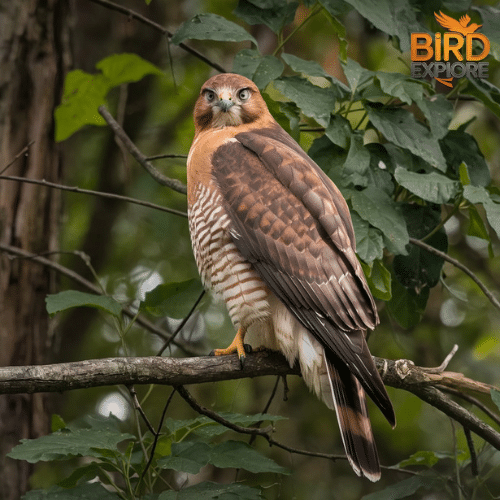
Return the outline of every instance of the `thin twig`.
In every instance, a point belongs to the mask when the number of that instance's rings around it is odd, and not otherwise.
[[[346,455],[329,454],[318,452],[312,452],[305,450],[294,448],[279,442],[273,439],[266,430],[253,427],[244,427],[233,423],[225,419],[214,411],[200,405],[182,385],[176,388],[180,396],[198,413],[206,416],[212,420],[236,432],[244,434],[249,434],[253,436],[260,436],[266,439],[270,446],[275,446],[291,453],[319,458],[327,459],[335,462],[337,460],[347,460]],[[405,473],[411,475],[415,475],[419,473],[413,471],[391,467],[381,465],[381,468]]]
[[[496,308],[500,309],[500,303],[497,299],[492,293],[473,272],[464,265],[457,260],[445,253],[420,240],[412,238],[408,240],[413,244],[422,248],[433,254],[438,256],[445,260],[464,272],[466,274],[478,285],[481,290],[490,301]]]
[[[0,180],[15,181],[39,185],[55,189],[100,197],[110,199],[114,199],[147,207],[184,217],[187,217],[187,213],[181,211],[138,199],[116,194],[90,190],[85,189],[74,186],[70,186],[49,182],[43,179],[33,179],[21,177],[0,175]]]
[[[151,465],[154,458],[154,455],[158,440],[161,434],[161,430],[166,414],[168,408],[176,391],[175,387],[171,392],[164,407],[158,426],[157,431],[153,431],[154,439],[147,464],[142,472],[136,487],[135,493],[137,494],[142,481],[146,473]]]
[[[40,256],[9,245],[0,244],[0,250],[19,257],[27,258],[34,262],[52,269],[68,277],[81,285],[90,291],[96,294],[102,295],[101,289],[77,273],[70,269],[63,266],[58,263]],[[165,340],[169,339],[171,334],[140,315],[136,318],[135,322],[149,331]],[[182,350],[187,354],[192,355],[199,355],[188,347],[181,344],[176,341],[172,341],[174,345]],[[136,312],[127,307],[123,307],[122,312],[130,318],[136,317]]]
[[[152,434],[155,436],[156,432],[154,428],[147,417],[141,406],[137,396],[137,393],[134,386],[132,385],[128,385],[127,387],[134,406],[141,416],[146,425]]]
[[[427,368],[422,368],[425,372],[430,373],[443,373],[446,369],[451,360],[455,354],[458,350],[459,346],[455,344],[450,352],[445,358],[441,364],[441,365],[437,367]]]
[[[126,148],[137,161],[140,165],[144,167],[154,180],[163,185],[183,194],[187,194],[187,188],[183,183],[176,179],[172,179],[161,174],[151,163],[147,161],[146,156],[142,154],[138,148],[128,136],[120,125],[116,121],[108,111],[105,106],[101,105],[98,110],[101,115],[105,120],[113,131],[116,136],[120,139]]]
[[[463,425],[463,428],[466,439],[470,454],[471,471],[473,476],[475,477],[479,474],[478,470],[477,455],[475,449],[474,444],[470,430],[470,429]]]
[[[485,404],[478,399],[471,395],[465,392],[460,391],[449,387],[441,386],[439,388],[442,392],[446,392],[462,399],[474,405],[482,411],[487,415],[500,426],[500,416],[493,411]]]
[[[189,155],[179,154],[160,154],[162,155],[157,155],[146,157],[146,160],[150,161],[152,160],[163,159],[168,158],[166,159],[173,158],[182,158],[186,159],[188,156]]]
[[[132,19],[135,19],[140,22],[153,28],[166,36],[170,39],[174,35],[162,26],[132,10],[107,0],[89,0],[107,8],[121,13]],[[227,71],[220,65],[212,61],[196,50],[182,43],[181,42],[178,46],[207,64],[221,73],[225,73]]]
[[[177,386],[176,389],[180,396],[198,413],[206,416],[212,420],[238,433],[252,435],[257,435],[266,439],[270,445],[278,447],[289,452],[309,456],[313,456],[321,458],[326,458],[334,461],[338,459],[344,460],[348,458],[344,455],[335,455],[304,450],[293,448],[278,442],[271,437],[268,431],[269,430],[252,427],[244,427],[233,423],[225,419],[215,412],[205,407],[201,406],[183,386]]]
[[[166,340],[164,344],[157,354],[157,356],[161,356],[167,347],[173,342],[175,338],[185,325],[196,309],[205,294],[205,290],[202,291],[190,310],[186,316],[179,325],[173,333],[168,340]]]
[[[18,158],[22,156],[24,154],[29,151],[30,146],[34,144],[35,140],[32,140],[3,168],[0,172],[0,174],[2,174],[16,162]]]
[[[281,377],[279,376],[278,376],[274,385],[273,389],[269,398],[262,412],[260,413],[265,414],[267,413],[274,398],[276,394],[279,383]],[[263,420],[256,422],[256,423],[254,427],[258,428],[262,425],[264,421]],[[249,442],[250,446],[254,441],[256,436],[254,435],[253,434],[250,438]]]

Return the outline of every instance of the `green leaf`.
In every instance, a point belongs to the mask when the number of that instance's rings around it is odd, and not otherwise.
[[[281,56],[285,63],[289,65],[292,69],[294,71],[298,73],[302,73],[307,76],[316,77],[322,77],[328,79],[332,77],[326,73],[319,63],[315,61],[308,61],[291,54],[283,53]]]
[[[350,87],[351,93],[354,94],[360,88],[366,85],[372,81],[375,73],[371,71],[364,68],[355,61],[348,58],[346,63],[342,64],[343,70]]]
[[[366,187],[368,184],[368,178],[367,174],[370,164],[371,158],[369,150],[364,146],[362,134],[353,134],[351,137],[350,145],[347,156],[341,171],[342,183],[343,186],[355,186]]]
[[[98,106],[106,104],[106,96],[112,88],[121,84],[140,80],[146,75],[151,74],[162,75],[162,71],[157,67],[134,54],[114,54],[98,62],[96,67],[102,70],[102,74],[91,74],[78,70],[69,72],[65,80],[62,101],[55,111],[55,117],[56,125],[55,138],[58,142],[66,139],[85,125],[107,125],[98,111]]]
[[[478,237],[485,240],[491,242],[490,237],[485,225],[477,209],[474,205],[468,206],[469,222],[467,231],[467,235]]]
[[[398,463],[395,467],[400,468],[404,468],[410,466],[422,466],[432,467],[439,461],[440,457],[436,453],[432,451],[423,450],[417,452],[413,454],[408,458]]]
[[[58,485],[64,488],[75,488],[80,481],[90,481],[99,476],[103,482],[106,482],[106,475],[103,474],[103,471],[116,472],[116,465],[104,462],[92,462],[75,469],[70,476],[59,482]]]
[[[257,45],[255,38],[242,27],[218,15],[210,13],[204,13],[195,16],[181,25],[171,38],[171,42],[177,45],[187,39],[224,41],[227,42],[233,42],[250,41]]]
[[[448,133],[448,129],[453,115],[453,103],[440,93],[429,98],[423,98],[415,102],[425,115],[432,134],[437,139],[441,139]]]
[[[473,136],[460,130],[452,130],[440,141],[441,147],[446,159],[446,164],[456,172],[457,177],[459,177],[460,167],[462,163],[466,164],[471,185],[485,187],[490,184],[491,180],[488,166],[476,141]]]
[[[177,319],[184,318],[188,313],[204,288],[198,279],[191,279],[183,282],[175,282],[159,285],[151,291],[146,293],[145,299],[140,306],[140,311],[145,311],[157,316],[166,316]]]
[[[282,102],[274,101],[265,91],[262,95],[267,105],[269,110],[275,119],[280,125],[283,128],[299,143],[300,137],[300,131],[299,127],[300,117],[300,110],[294,103],[288,102]]]
[[[301,110],[303,114],[314,119],[320,124],[326,127],[328,125],[331,113],[334,108],[336,101],[336,95],[332,88],[322,88],[314,85],[304,78],[295,76],[293,77],[283,77],[274,81],[274,85],[278,91],[296,104]]]
[[[57,415],[58,414],[53,414],[51,418],[51,432],[55,432],[60,430],[66,428],[66,424],[61,416]]]
[[[369,272],[367,275],[367,281],[371,291],[375,298],[386,301],[390,300],[392,295],[391,280],[392,280],[390,271],[385,267],[382,261],[377,259],[373,261],[369,268]]]
[[[101,484],[95,483],[84,483],[72,489],[64,489],[58,486],[55,486],[46,490],[33,490],[25,494],[22,498],[22,500],[117,500],[120,498],[117,494],[107,491]]]
[[[480,13],[482,20],[481,32],[486,36],[490,42],[490,53],[498,62],[500,59],[500,9],[491,6],[485,5],[480,7],[474,5],[472,9]]]
[[[486,80],[472,78],[467,80],[468,84],[463,92],[477,98],[479,100],[498,117],[500,117],[500,89]]]
[[[292,22],[294,18],[296,10],[299,4],[296,2],[287,3],[287,0],[274,0],[270,2],[259,2],[255,0],[239,0],[238,5],[232,13],[250,25],[263,24],[267,25],[273,32],[277,33],[286,25]]]
[[[265,56],[261,56],[257,50],[249,49],[244,49],[237,53],[233,62],[233,72],[241,75],[253,80],[260,89],[264,89],[270,82],[278,77],[282,74],[284,67],[283,62],[271,55]]]
[[[252,79],[260,90],[264,89],[269,83],[277,78],[282,74],[284,67],[283,62],[271,55],[267,55],[262,57],[253,75]]]
[[[383,237],[381,231],[373,227],[366,221],[360,217],[354,210],[351,215],[354,230],[356,239],[356,251],[360,259],[365,263],[369,264],[376,259],[381,259],[383,256]]]
[[[76,307],[91,307],[103,310],[111,314],[116,317],[119,317],[121,313],[121,305],[111,297],[102,295],[96,295],[73,290],[68,290],[56,294],[48,295],[46,298],[46,305],[47,311],[51,316],[61,311]]]
[[[382,108],[378,109],[373,105],[367,105],[368,116],[373,125],[390,141],[399,146],[407,149],[416,155],[419,156],[439,170],[446,171],[446,162],[437,140],[425,126],[418,122],[416,120],[412,113],[403,109],[387,108]]]
[[[410,32],[423,32],[423,28],[416,20],[415,10],[410,2],[406,0],[387,0],[382,2],[375,0],[346,0],[346,2],[353,6],[358,12],[380,30],[392,36],[396,36],[399,40],[402,53],[410,50]]]
[[[394,257],[393,266],[395,275],[401,284],[407,288],[418,290],[424,287],[434,287],[439,282],[444,261],[441,257],[432,254],[416,245],[411,245],[407,256],[398,255]],[[415,204],[407,204],[402,206],[403,214],[405,218],[410,236],[417,239],[427,236],[440,222],[440,210],[436,210],[429,206],[423,206]],[[446,252],[448,247],[446,232],[442,228],[425,241],[426,243],[441,251]]]
[[[183,471],[192,474],[198,474],[201,468],[209,463],[211,451],[212,447],[206,443],[197,441],[198,442],[188,442],[172,443],[171,454],[172,455],[160,458],[157,462],[158,467],[168,469],[172,469],[178,471]]]
[[[19,460],[25,460],[32,464],[41,461],[62,460],[77,456],[103,457],[103,452],[99,450],[107,450],[113,452],[118,452],[117,444],[125,440],[134,438],[133,434],[122,433],[117,430],[78,429],[72,430],[65,429],[36,439],[22,439],[20,444],[14,447],[8,455],[11,458]]]
[[[500,236],[500,204],[495,203],[491,198],[487,190],[483,187],[469,185],[464,187],[464,196],[470,203],[475,204],[481,203],[485,210],[487,219],[490,226],[494,229],[498,236]]]
[[[429,295],[429,288],[426,287],[418,293],[413,290],[408,289],[401,285],[397,279],[393,278],[392,283],[392,299],[386,304],[391,315],[401,327],[408,329],[418,324],[424,312]]]
[[[500,411],[500,391],[499,391],[495,389],[491,389],[490,392],[492,400],[495,404]]]
[[[402,101],[410,105],[414,101],[419,101],[423,99],[424,95],[424,88],[421,82],[420,83],[403,74],[397,73],[390,73],[380,71],[375,72],[375,76],[379,83],[382,91],[391,96],[398,98]]]
[[[58,142],[63,141],[85,125],[106,125],[106,122],[98,112],[98,107],[105,104],[105,97],[110,89],[109,82],[101,75],[93,75],[79,70],[75,70],[68,73],[65,79],[64,87],[64,91],[61,104],[55,109],[55,120],[56,124],[55,133],[55,140]]]
[[[210,482],[203,482],[196,485],[185,488],[178,491],[165,491],[159,495],[158,500],[259,500],[263,498],[261,495],[260,490],[240,484],[218,484]]]
[[[421,488],[429,489],[432,488],[437,480],[436,478],[423,475],[417,475],[393,484],[382,490],[363,496],[361,500],[398,500],[406,498],[414,494]]]
[[[330,123],[326,129],[325,134],[332,142],[344,149],[348,149],[352,133],[352,129],[350,123],[347,119],[342,116],[337,114],[333,114],[331,118]]]
[[[125,83],[136,82],[140,80],[145,76],[150,74],[163,75],[163,72],[157,67],[151,63],[132,53],[113,54],[103,59],[96,64],[96,68],[102,71],[103,74],[108,80],[110,87],[114,87]]]
[[[275,462],[269,458],[262,455],[246,443],[239,441],[228,440],[214,446],[210,454],[210,463],[219,468],[242,468],[253,473],[269,472],[283,474],[290,474],[290,471],[280,466]]]
[[[470,182],[470,177],[466,163],[462,162],[459,167],[459,175],[460,183],[464,186],[468,185],[472,182]]]
[[[395,173],[395,178],[398,183],[412,193],[424,200],[439,204],[443,204],[447,203],[455,197],[459,190],[459,182],[451,179],[443,175],[433,172],[428,174],[411,172],[401,167],[397,167]]]
[[[388,249],[395,254],[407,254],[406,246],[409,242],[409,238],[405,220],[396,208],[395,202],[382,190],[374,186],[371,186],[361,191],[352,190],[350,196],[351,202],[354,209],[363,219],[367,221],[373,226],[381,230]]]

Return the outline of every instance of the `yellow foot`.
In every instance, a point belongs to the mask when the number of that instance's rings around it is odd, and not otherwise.
[[[232,354],[236,352],[239,358],[242,369],[243,368],[246,356],[246,353],[251,352],[252,348],[248,344],[244,344],[245,329],[239,328],[237,332],[235,337],[232,342],[227,348],[223,349],[216,349],[211,352],[210,355],[220,356]]]

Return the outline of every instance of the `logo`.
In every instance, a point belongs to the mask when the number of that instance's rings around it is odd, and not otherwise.
[[[441,12],[434,14],[439,24],[449,31],[444,33],[435,33],[434,41],[429,33],[411,33],[411,77],[416,78],[434,77],[438,82],[453,88],[452,79],[465,77],[472,78],[487,79],[489,63],[483,61],[490,52],[490,43],[487,37],[481,33],[475,32],[482,26],[475,23],[470,24],[471,18],[467,14],[462,16],[457,20]],[[475,55],[472,48],[476,48]]]

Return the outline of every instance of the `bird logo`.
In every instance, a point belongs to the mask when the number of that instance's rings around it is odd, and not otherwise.
[[[474,32],[483,25],[475,23],[469,24],[471,19],[469,15],[462,15],[458,21],[455,19],[445,14],[441,10],[439,14],[435,13],[435,17],[439,24],[450,31],[461,33],[464,37]]]

